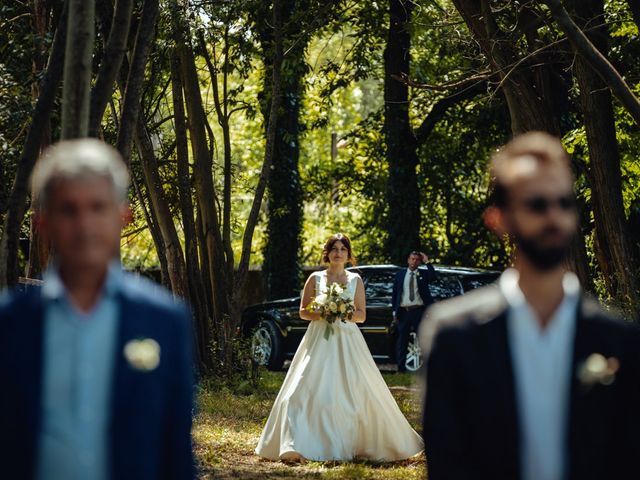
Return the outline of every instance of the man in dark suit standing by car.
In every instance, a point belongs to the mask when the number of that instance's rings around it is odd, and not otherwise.
[[[509,237],[515,246],[513,266],[502,275],[496,285],[481,288],[459,298],[438,303],[429,310],[420,336],[423,349],[427,354],[427,381],[423,431],[430,480],[583,480],[640,478],[640,338],[637,325],[619,321],[580,291],[579,279],[565,267],[568,253],[578,228],[571,163],[559,140],[545,133],[531,132],[516,138],[493,155],[491,167],[492,195],[484,217],[486,225],[501,238]]]
[[[406,365],[407,349],[411,332],[416,332],[426,307],[433,303],[433,301],[429,287],[429,282],[433,280],[437,274],[427,255],[418,251],[412,251],[407,260],[408,268],[398,271],[395,276],[392,295],[392,309],[394,321],[397,327],[396,356],[399,373],[407,370]],[[422,263],[426,263],[426,270],[420,271],[418,267]]]
[[[37,222],[44,236],[50,241],[56,259],[45,274],[43,287],[24,293],[6,292],[0,303],[0,477],[15,480],[120,480],[193,479],[194,471],[190,436],[193,386],[193,366],[190,316],[186,308],[161,288],[124,273],[117,259],[121,229],[128,216],[127,198],[128,170],[115,149],[95,139],[64,141],[50,148],[37,163],[31,184]]]

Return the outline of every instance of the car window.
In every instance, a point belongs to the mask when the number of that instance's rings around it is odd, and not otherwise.
[[[386,271],[384,272],[372,272],[369,276],[366,285],[366,294],[367,298],[384,298],[392,296],[393,284],[395,276],[395,272]]]
[[[477,275],[468,275],[462,276],[460,280],[463,286],[465,292],[475,289],[495,282],[499,275],[497,274],[481,274]]]
[[[461,286],[459,281],[457,275],[439,272],[437,278],[430,283],[429,286],[432,296],[436,301],[456,296],[461,294]]]

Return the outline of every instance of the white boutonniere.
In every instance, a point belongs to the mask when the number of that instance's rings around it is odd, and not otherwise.
[[[615,380],[615,376],[620,366],[618,359],[614,357],[607,358],[601,354],[597,353],[593,353],[578,367],[578,377],[583,386],[592,387],[599,384],[604,386],[611,385]]]
[[[160,354],[161,350],[160,346],[156,340],[149,338],[143,339],[134,339],[126,343],[123,353],[130,366],[135,369],[141,371],[151,371],[157,368],[160,362]]]

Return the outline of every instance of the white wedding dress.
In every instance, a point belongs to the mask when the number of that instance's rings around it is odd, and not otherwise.
[[[295,460],[302,458],[319,461],[338,460],[346,461],[358,458],[386,461],[395,461],[409,458],[423,451],[423,440],[412,428],[398,407],[375,363],[362,334],[355,323],[338,321],[333,324],[334,332],[328,339],[323,338],[328,322],[320,320],[311,322],[296,352],[262,433],[256,449],[257,454],[268,459]],[[347,271],[348,279],[347,290],[353,300],[359,275]],[[326,272],[316,272],[316,294],[322,293],[327,285]]]

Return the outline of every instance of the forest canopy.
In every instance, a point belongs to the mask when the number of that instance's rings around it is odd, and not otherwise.
[[[510,264],[509,249],[487,231],[482,221],[489,185],[487,162],[492,152],[518,133],[541,129],[561,138],[573,161],[582,228],[570,261],[586,288],[635,317],[638,311],[640,240],[640,130],[639,2],[635,0],[496,1],[480,0],[359,0],[95,0],[0,0],[0,211],[3,223],[0,245],[1,286],[14,285],[20,277],[38,277],[50,255],[29,215],[28,177],[41,150],[62,138],[96,136],[119,148],[134,178],[130,196],[134,219],[123,233],[121,254],[124,267],[134,270],[159,269],[164,284],[191,302],[198,325],[199,359],[204,367],[232,361],[235,330],[245,305],[249,269],[261,269],[269,299],[296,295],[301,288],[303,266],[318,265],[322,243],[329,234],[340,231],[350,234],[359,263],[403,263],[409,250],[422,249],[437,263],[501,270]]]

